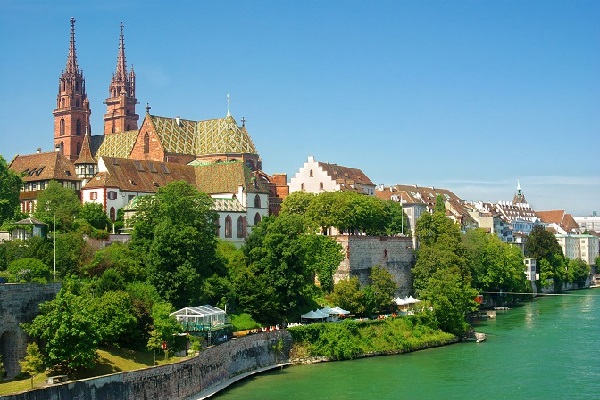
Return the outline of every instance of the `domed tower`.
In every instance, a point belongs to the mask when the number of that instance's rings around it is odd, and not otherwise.
[[[121,27],[116,72],[113,73],[111,82],[109,86],[109,97],[104,101],[107,106],[107,111],[104,117],[104,134],[120,133],[126,131],[137,130],[137,122],[139,118],[135,111],[135,107],[137,103],[135,96],[135,73],[132,66],[131,71],[127,74],[123,28],[123,24],[121,22],[120,29]]]
[[[70,18],[71,30],[70,46],[65,69],[62,73],[59,79],[59,83],[56,108],[53,112],[54,118],[54,141],[55,149],[62,152],[66,157],[73,161],[77,159],[83,142],[85,131],[91,131],[90,120],[91,111],[85,88],[85,79],[82,72],[78,67],[75,44],[75,18]]]

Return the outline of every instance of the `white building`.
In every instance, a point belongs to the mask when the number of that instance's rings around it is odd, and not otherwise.
[[[555,236],[562,249],[564,256],[569,259],[575,259],[579,258],[586,262],[589,265],[595,265],[595,260],[599,255],[599,238],[593,235],[585,234],[556,234]]]

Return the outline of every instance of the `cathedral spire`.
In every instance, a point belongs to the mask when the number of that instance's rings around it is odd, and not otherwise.
[[[75,44],[75,18],[71,18],[70,23],[71,27],[70,32],[70,47],[67,59],[66,67],[59,78],[58,93],[56,107],[53,112],[54,118],[54,142],[55,148],[63,152],[65,156],[72,160],[77,160],[83,141],[84,131],[91,131],[90,124],[90,116],[91,112],[86,92],[85,81],[82,71],[78,67]]]
[[[68,55],[65,70],[66,74],[67,73],[75,74],[79,72],[77,61],[75,43],[75,23],[76,21],[74,17],[71,17],[70,20],[71,25],[70,44],[69,54]]]
[[[104,103],[107,105],[107,111],[104,117],[104,134],[118,133],[131,130],[136,130],[139,117],[135,112],[135,106],[137,103],[135,96],[135,74],[133,68],[127,73],[124,38],[124,26],[122,22],[120,26],[119,47],[118,52],[116,70],[113,74],[109,88],[109,96]]]

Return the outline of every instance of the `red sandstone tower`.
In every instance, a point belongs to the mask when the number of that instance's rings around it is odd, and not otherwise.
[[[62,152],[66,157],[73,161],[77,159],[78,157],[86,130],[91,132],[90,122],[90,116],[91,112],[85,88],[85,80],[82,72],[78,66],[75,45],[75,19],[71,17],[71,27],[70,48],[65,69],[59,79],[59,85],[57,99],[57,108],[53,111],[54,119],[54,141],[55,149]]]
[[[135,74],[132,66],[130,73],[127,73],[123,29],[123,24],[121,24],[121,29],[117,61],[116,72],[113,73],[111,83],[109,87],[109,97],[104,101],[107,106],[107,111],[104,117],[104,134],[110,134],[133,130],[137,130],[137,122],[139,118],[135,111],[135,106],[137,103],[135,96]]]

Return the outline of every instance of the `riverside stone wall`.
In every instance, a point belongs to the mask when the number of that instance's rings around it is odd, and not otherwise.
[[[61,283],[43,284],[37,284],[30,283],[26,284],[0,284],[0,350],[8,378],[11,378],[20,373],[20,366],[18,361],[26,355],[27,336],[20,326],[21,323],[31,322],[39,312],[39,304],[53,299],[61,288]]]
[[[414,263],[414,252],[411,237],[368,236],[354,235],[341,235],[335,238],[342,246],[345,252],[345,256],[334,276],[334,283],[352,276],[358,276],[361,285],[368,285],[370,272],[373,266],[381,266],[391,273],[395,282],[398,286],[397,296],[407,296],[412,286],[412,267]]]
[[[287,331],[276,331],[256,334],[229,341],[202,351],[200,355],[177,363],[130,372],[118,373],[85,380],[60,384],[19,394],[2,397],[3,400],[121,400],[192,399],[201,398],[204,393],[214,392],[214,388],[227,383],[242,375],[280,364],[288,363],[292,341],[291,336]]]

